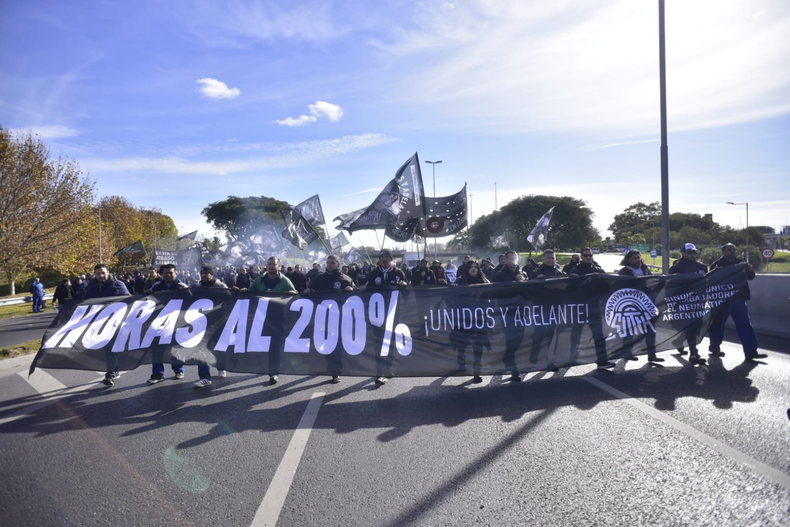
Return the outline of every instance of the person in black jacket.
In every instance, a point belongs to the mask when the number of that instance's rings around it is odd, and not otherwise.
[[[379,255],[379,265],[369,273],[366,285],[359,288],[362,290],[369,288],[390,287],[395,286],[402,289],[408,285],[405,276],[401,270],[396,268],[392,263],[393,258],[391,252],[387,250],[382,250]],[[391,353],[386,357],[380,357],[377,352],[376,357],[377,376],[375,380],[376,384],[380,386],[386,383],[391,376],[390,370],[391,362],[393,357]],[[383,338],[383,331],[376,339]],[[377,333],[378,328],[374,328],[374,334]]]
[[[519,382],[522,380],[517,367],[515,357],[515,353],[521,346],[523,338],[523,327],[512,327],[506,333],[506,341],[505,352],[503,358],[504,365],[511,373],[510,382]],[[505,256],[505,265],[498,271],[494,274],[493,283],[506,282],[525,282],[529,278],[518,268],[519,259],[518,255],[515,251],[509,250]]]
[[[592,303],[588,318],[588,325],[592,333],[592,339],[596,350],[597,364],[598,368],[602,370],[612,369],[616,366],[613,362],[609,361],[606,352],[606,342],[602,324],[602,317],[599,311],[596,303]],[[605,271],[594,261],[591,247],[585,247],[580,251],[581,261],[576,267],[571,270],[570,275],[572,277],[584,276],[594,274],[605,274]],[[583,324],[574,324],[571,331],[571,360],[575,361],[578,357],[579,346],[581,341],[581,336],[584,326]]]
[[[623,276],[649,276],[653,274],[641,258],[641,252],[632,248],[624,257],[619,264],[623,267],[618,271],[618,275]],[[655,353],[655,332],[647,332],[645,337],[648,348],[648,362],[654,363],[659,362],[664,362],[664,358],[658,358]],[[638,360],[636,357],[630,356],[626,360]],[[625,341],[624,347],[628,346],[631,342]],[[632,340],[632,337],[627,337]]]
[[[418,266],[413,269],[411,273],[411,281],[412,285],[432,285],[436,283],[435,277],[433,271],[429,268],[427,259],[422,258],[418,264]]]
[[[332,254],[327,257],[326,262],[326,271],[311,280],[309,285],[302,291],[306,296],[314,292],[352,292],[354,289],[354,284],[350,277],[338,270],[341,261],[337,255]],[[331,382],[336,383],[340,382],[340,374],[342,370],[342,357],[341,350],[336,350],[326,356],[329,369],[332,376]]]
[[[581,260],[579,254],[573,254],[570,261],[566,265],[562,267],[562,271],[566,274],[570,274],[571,270],[580,264]]]
[[[701,263],[697,262],[698,253],[697,249],[693,243],[686,243],[681,258],[672,265],[669,270],[669,275],[678,274],[698,274],[704,276],[707,272],[707,266]],[[700,358],[696,345],[696,330],[699,323],[690,323],[685,330],[686,339],[690,351],[689,362],[693,364],[704,364],[706,361]],[[682,345],[676,349],[682,355],[686,354]]]
[[[747,294],[745,298],[733,301],[723,314],[715,319],[710,329],[709,336],[710,340],[709,355],[718,356],[723,356],[720,346],[723,340],[725,325],[728,318],[732,316],[737,331],[742,344],[746,360],[753,360],[768,357],[763,353],[758,353],[758,340],[750,320],[749,309],[746,301],[751,297],[747,284]],[[727,243],[722,248],[722,257],[711,264],[710,269],[712,271],[721,267],[744,264],[743,260],[737,258],[735,244]],[[756,274],[751,265],[747,263],[747,280],[753,280]]]
[[[65,278],[62,282],[56,289],[53,295],[53,307],[56,301],[61,309],[65,306],[66,303],[72,301],[74,298],[74,291],[68,278]]]
[[[481,383],[484,379],[480,376],[483,348],[491,350],[491,346],[488,329],[478,329],[464,330],[460,327],[452,330],[449,337],[457,354],[457,363],[460,371],[466,372],[466,349],[471,345],[473,352],[473,378],[472,382],[476,384]],[[469,259],[463,266],[463,272],[452,286],[472,286],[478,284],[486,284],[490,283],[477,262]]]
[[[556,257],[554,251],[550,249],[546,249],[542,255],[542,264],[532,269],[530,276],[530,278],[537,279],[565,275],[565,273],[556,267]]]

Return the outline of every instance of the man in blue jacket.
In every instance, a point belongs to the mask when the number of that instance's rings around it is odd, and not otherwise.
[[[750,320],[749,309],[746,303],[750,296],[747,284],[747,298],[733,301],[721,317],[717,317],[710,329],[710,355],[717,356],[724,356],[724,352],[721,351],[720,346],[723,340],[725,325],[728,318],[732,316],[737,331],[742,344],[746,360],[753,361],[757,359],[766,358],[768,354],[758,353],[758,339]],[[722,257],[711,264],[710,269],[712,271],[717,268],[745,263],[736,257],[736,248],[734,244],[728,243],[722,247]],[[750,264],[746,264],[747,268],[747,280],[754,280],[756,273]]]
[[[38,313],[42,311],[42,305],[45,293],[44,287],[39,278],[35,278],[33,284],[31,285],[30,292],[32,295],[32,300],[33,304],[32,309],[33,313]]]

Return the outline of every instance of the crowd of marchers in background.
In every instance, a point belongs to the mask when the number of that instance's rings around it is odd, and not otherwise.
[[[265,266],[215,267],[207,265],[191,270],[178,269],[172,264],[135,271],[120,278],[113,277],[105,265],[97,264],[92,275],[81,275],[73,282],[65,278],[53,294],[53,301],[62,306],[69,302],[92,298],[141,294],[198,287],[220,287],[245,293],[279,292],[308,295],[315,291],[347,292],[385,286],[392,287],[447,286],[459,287],[502,282],[519,282],[606,273],[594,260],[592,248],[585,247],[563,267],[558,266],[553,249],[542,251],[540,264],[529,256],[521,267],[518,253],[512,250],[499,255],[497,264],[487,258],[477,261],[467,254],[457,266],[450,260],[443,267],[439,260],[422,259],[412,268],[405,262],[393,263],[392,252],[381,250],[376,266],[370,263],[342,265],[338,255],[327,256],[323,269],[320,262],[314,262],[306,273],[300,265],[286,267],[275,257],[270,257]],[[731,302],[727,309],[714,322],[710,330],[709,355],[722,356],[721,346],[726,320],[733,317],[747,361],[767,357],[758,351],[758,340],[750,321],[748,307],[744,299]],[[708,267],[697,261],[698,251],[694,244],[687,242],[680,258],[670,267],[669,274],[704,274],[717,268],[744,263],[736,254],[736,248],[732,243],[721,247],[722,256]],[[637,250],[630,250],[623,257],[618,275],[637,277],[653,274]],[[615,366],[606,356],[600,313],[591,315],[590,325],[599,359],[597,363],[599,369],[610,369]],[[689,365],[704,363],[696,347],[696,327],[689,327],[684,340],[690,350]],[[44,288],[36,278],[30,291],[34,295],[33,312],[41,311]],[[199,388],[212,384],[208,365],[199,366],[199,378],[194,387]],[[114,365],[113,354],[109,354],[105,384],[112,386],[118,375]],[[149,385],[164,381],[164,364],[154,364]],[[376,383],[383,386],[390,377],[386,364],[377,364],[378,373]],[[184,365],[175,363],[172,367],[176,380],[184,377]],[[656,363],[664,361],[653,352],[648,354],[648,362]],[[755,279],[754,269],[747,263],[747,280]],[[521,380],[520,374],[514,369],[509,380],[517,382]],[[473,382],[482,382],[479,372],[474,372]],[[269,380],[271,384],[277,383],[277,374],[273,373]],[[278,372],[279,365],[270,363],[270,371]],[[339,372],[333,372],[332,381],[339,382]],[[682,346],[677,349],[682,354],[686,353]],[[226,372],[219,370],[220,377],[224,377]]]

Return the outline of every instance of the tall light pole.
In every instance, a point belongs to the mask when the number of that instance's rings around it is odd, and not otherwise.
[[[426,160],[425,162],[432,165],[433,179],[433,192],[434,204],[436,199],[435,180],[435,165],[442,163],[442,160],[434,161],[430,161]],[[435,235],[434,237],[434,259],[437,255],[437,240]]]
[[[497,197],[497,182],[494,183],[495,191],[495,212],[499,211],[498,210]]]
[[[661,167],[662,227],[662,271],[665,276],[669,273],[669,246],[670,242],[669,229],[670,225],[669,218],[669,199],[668,166],[667,125],[666,94],[665,28],[664,11],[664,0],[659,0],[659,56],[660,90],[660,116],[661,138],[660,155]]]
[[[746,207],[746,263],[749,263],[749,202],[726,202],[727,204],[734,205],[745,205]]]
[[[473,199],[474,194],[469,194],[469,203],[470,215],[470,219],[467,226],[467,234],[469,245],[469,251],[471,254],[472,250],[470,228],[474,218],[473,213],[473,202],[472,197]]]

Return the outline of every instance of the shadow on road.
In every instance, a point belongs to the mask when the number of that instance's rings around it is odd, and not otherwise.
[[[292,430],[307,403],[303,400],[272,408],[265,404],[305,391],[314,391],[326,386],[327,377],[300,377],[272,386],[263,383],[261,375],[234,375],[209,390],[191,390],[182,382],[171,382],[141,391],[139,385],[120,387],[109,393],[137,390],[141,392],[123,399],[106,400],[108,392],[100,388],[76,393],[34,414],[0,426],[0,433],[28,433],[45,436],[88,426],[95,428],[123,425],[136,425],[122,435],[132,436],[167,427],[188,423],[213,425],[209,432],[179,444],[180,449],[192,448],[232,432]],[[387,429],[377,436],[382,443],[395,440],[420,427],[437,425],[455,427],[467,421],[494,417],[513,423],[528,414],[552,411],[566,406],[588,411],[603,401],[614,400],[613,396],[590,385],[582,376],[564,377],[562,369],[559,374],[539,374],[522,383],[506,383],[497,375],[488,387],[468,389],[469,383],[443,385],[444,378],[437,379],[429,385],[415,387],[394,397],[371,400],[343,400],[373,384],[369,378],[345,378],[348,385],[327,395],[315,427],[349,433],[366,428]],[[681,366],[643,368],[625,371],[621,363],[615,371],[594,371],[586,375],[612,385],[635,398],[654,399],[655,408],[672,411],[678,398],[691,397],[710,402],[719,409],[730,409],[735,402],[748,403],[756,401],[760,392],[748,375],[757,363],[745,362],[730,370],[725,369],[720,360],[712,357],[708,366],[690,367],[679,358]],[[35,402],[34,396],[4,402],[8,406]],[[53,407],[67,405],[71,417],[64,420],[64,412]]]

